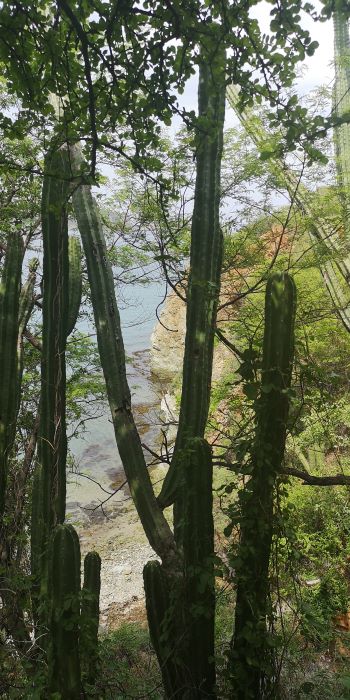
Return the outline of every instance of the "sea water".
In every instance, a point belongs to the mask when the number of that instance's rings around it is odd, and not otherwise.
[[[121,323],[127,360],[127,372],[132,401],[133,412],[142,441],[152,449],[159,434],[158,410],[161,398],[161,386],[150,373],[149,364],[150,340],[152,331],[157,321],[156,310],[164,299],[164,284],[159,281],[142,284],[126,285],[123,289],[123,304],[120,309]],[[88,422],[86,431],[83,436],[70,440],[70,449],[74,459],[73,471],[68,474],[67,495],[67,514],[73,520],[82,522],[105,514],[111,516],[116,508],[118,501],[122,496],[121,491],[106,501],[115,488],[121,485],[125,478],[116,443],[107,400],[101,416]],[[149,460],[149,453],[144,449],[146,459]],[[101,502],[104,509],[98,507]]]

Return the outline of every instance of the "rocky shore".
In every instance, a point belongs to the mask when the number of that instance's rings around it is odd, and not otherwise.
[[[92,550],[98,551],[102,560],[100,616],[101,632],[116,629],[124,622],[136,620],[142,623],[146,620],[142,573],[145,562],[157,557],[147,541],[129,493],[127,486],[123,486],[103,508],[92,511],[80,510],[79,518],[72,502],[71,519],[78,529],[83,555]],[[176,294],[170,293],[161,312],[160,321],[152,332],[150,357],[144,372],[151,372],[157,383],[159,397],[158,406],[153,406],[153,412],[158,413],[158,433],[161,428],[166,431],[169,443],[175,438],[177,422],[177,401],[173,390],[174,380],[179,379],[182,367],[185,333],[185,305]],[[215,347],[213,377],[213,383],[219,380],[228,362],[232,362],[232,354],[221,344]],[[92,481],[87,491],[85,486],[85,505],[96,504],[96,493],[102,501],[104,494],[98,491],[97,487]],[[151,470],[151,477],[158,491],[168,467],[163,465]],[[136,406],[136,414],[143,416],[146,424],[150,417],[149,407]],[[105,490],[112,490],[123,484],[124,476],[122,471],[114,482]],[[155,425],[152,429],[153,440],[155,433]]]
[[[144,565],[151,559],[155,559],[156,555],[148,543],[131,498],[126,488],[120,493],[117,505],[108,518],[101,516],[80,530],[80,538],[82,554],[86,554],[90,550],[98,551],[102,559],[100,608],[101,612],[100,620],[101,630],[111,630],[117,628],[124,622],[136,619],[141,622],[146,619],[142,574]],[[164,477],[162,468],[155,470],[154,477],[157,480]]]
[[[98,505],[96,498],[98,491],[91,488],[91,502],[82,505],[86,516],[77,518],[76,510],[68,515],[69,519],[75,526],[79,534],[82,557],[89,551],[96,551],[100,554],[102,562],[100,608],[100,622],[101,632],[116,629],[124,622],[136,619],[141,622],[146,620],[142,574],[144,565],[151,559],[155,559],[156,555],[148,543],[127,487],[123,486],[103,509],[88,510]],[[167,468],[160,466],[152,470],[152,480],[158,490]],[[118,488],[118,482],[123,483],[124,475],[120,474],[118,480],[111,484],[111,490]]]

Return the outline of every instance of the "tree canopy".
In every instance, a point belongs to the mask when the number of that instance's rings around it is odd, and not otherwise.
[[[176,113],[192,128],[196,125],[195,114],[182,108],[179,97],[187,80],[198,68],[200,45],[211,42],[213,56],[222,42],[227,50],[226,69],[227,82],[240,86],[242,104],[251,104],[253,99],[267,98],[272,108],[270,117],[286,127],[286,142],[291,147],[299,139],[312,156],[312,135],[325,127],[325,119],[319,114],[311,121],[295,96],[285,92],[293,81],[298,64],[308,55],[312,55],[318,44],[303,26],[303,19],[308,15],[318,18],[312,4],[301,0],[270,4],[270,31],[264,34],[255,15],[261,2],[205,2],[198,0],[187,2],[73,2],[61,0],[57,3],[3,2],[0,11],[0,57],[3,62],[8,88],[21,99],[21,108],[17,118],[3,112],[2,124],[9,136],[25,132],[30,124],[37,123],[46,135],[56,120],[50,96],[55,94],[61,102],[62,121],[61,128],[69,139],[82,141],[94,176],[97,149],[105,148],[127,156],[137,168],[156,174],[160,164],[149,152],[158,142],[162,123],[168,124]],[[132,154],[125,146],[132,143]]]

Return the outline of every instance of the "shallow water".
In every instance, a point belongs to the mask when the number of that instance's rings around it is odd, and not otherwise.
[[[149,357],[150,337],[156,321],[156,308],[163,298],[163,285],[157,282],[146,285],[134,285],[128,288],[123,298],[130,304],[120,311],[126,352],[128,359],[127,371],[135,419],[142,441],[152,448],[159,433],[159,423],[157,415],[162,393],[161,387],[149,373]],[[101,509],[91,511],[124,481],[123,469],[116,444],[107,401],[104,413],[101,417],[88,422],[88,431],[84,436],[71,441],[70,447],[78,467],[78,474],[69,473],[67,488],[67,514],[70,519],[81,524],[103,516]],[[118,492],[103,507],[103,511],[110,517],[118,511],[118,504],[124,497],[124,492]],[[150,456],[145,452],[148,461]]]

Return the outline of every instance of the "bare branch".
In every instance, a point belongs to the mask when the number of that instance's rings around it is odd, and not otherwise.
[[[35,348],[41,352],[42,350],[42,345],[40,341],[27,329],[26,329],[23,334],[24,336],[33,346]]]

